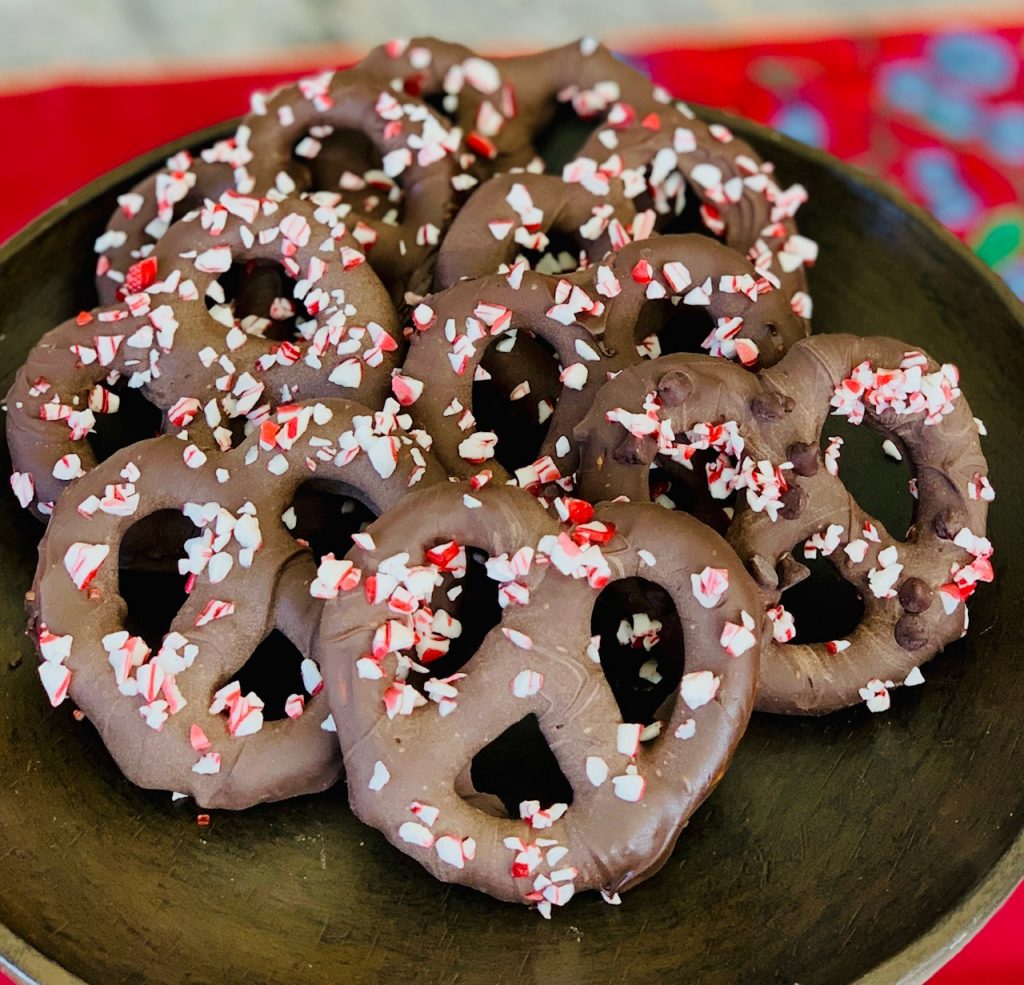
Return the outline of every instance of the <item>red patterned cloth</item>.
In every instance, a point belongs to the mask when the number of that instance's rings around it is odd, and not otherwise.
[[[710,48],[665,46],[627,56],[675,92],[695,101],[729,108],[829,151],[891,181],[944,222],[1002,274],[1022,298],[1024,290],[1024,26],[997,30],[919,33]],[[0,95],[0,132],[14,136],[0,160],[0,188],[20,188],[0,218],[0,241],[87,180],[164,141],[246,110],[248,93],[317,66],[298,63],[292,71],[130,84],[71,84]]]
[[[893,182],[949,226],[1024,295],[1024,26],[1007,29],[900,34],[710,48],[667,45],[627,57],[677,94],[691,100],[729,108],[831,152]],[[157,145],[245,111],[249,93],[321,66],[298,60],[292,70],[189,79],[120,81],[115,84],[65,84],[0,94],[0,130],[6,150],[0,156],[0,189],[19,191],[6,197],[0,220],[0,242],[87,181]],[[930,985],[1017,985],[1024,980],[1024,889],[1019,890],[978,936],[933,979]],[[1,972],[0,985],[11,985]]]
[[[946,224],[1004,276],[1020,297],[1024,292],[1024,26],[997,30],[964,30],[769,44],[746,47],[706,49],[668,48],[636,56],[632,60],[673,91],[695,101],[729,108],[823,149],[893,183]]]

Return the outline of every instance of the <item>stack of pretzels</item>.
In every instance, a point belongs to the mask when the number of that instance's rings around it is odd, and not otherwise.
[[[985,516],[994,491],[956,368],[891,339],[811,335],[806,273],[818,250],[794,224],[805,189],[781,185],[771,166],[721,124],[707,124],[592,40],[537,54],[490,61],[459,45],[421,39],[384,44],[351,70],[322,73],[258,98],[233,135],[193,155],[183,150],[126,194],[96,244],[99,305],[42,336],[6,396],[13,494],[47,526],[28,603],[41,680],[54,707],[71,697],[132,782],[229,810],[322,790],[345,774],[353,811],[438,877],[549,913],[585,888],[612,901],[663,865],[688,819],[722,776],[754,710],[819,715],[862,702],[883,712],[894,687],[922,682],[921,665],[967,630],[967,598],[993,576]],[[887,531],[844,486],[840,438],[827,434],[832,415],[877,430],[891,455],[910,460],[915,509],[910,530]],[[843,639],[804,640],[785,596],[823,556],[862,599],[863,618]],[[182,600],[166,633],[146,639],[125,600],[125,578],[155,567],[179,580]],[[251,686],[249,659],[275,633],[293,649]],[[509,754],[509,740],[531,729],[547,743],[546,758]],[[162,434],[135,441],[143,409],[152,409]]]

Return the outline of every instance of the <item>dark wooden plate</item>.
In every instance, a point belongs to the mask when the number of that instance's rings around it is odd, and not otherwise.
[[[756,717],[725,780],[690,825],[665,870],[614,908],[584,896],[547,923],[529,911],[439,884],[350,815],[341,786],[324,796],[214,817],[209,829],[196,826],[194,805],[134,788],[121,778],[89,725],[73,721],[68,706],[49,710],[23,630],[22,595],[30,580],[39,530],[5,489],[0,517],[0,950],[25,979],[49,983],[431,983],[689,982],[701,985],[920,982],[962,944],[1016,885],[1024,869],[1024,746],[1022,617],[1024,530],[1020,515],[1020,440],[1024,430],[1024,311],[994,275],[930,219],[885,187],[830,158],[750,124],[729,121],[776,163],[786,181],[801,181],[812,191],[800,224],[822,247],[812,283],[817,330],[892,334],[961,366],[965,391],[991,432],[985,442],[999,499],[991,517],[999,581],[977,593],[970,635],[925,668],[926,686],[898,691],[891,714],[872,715],[861,707],[817,721]],[[0,329],[3,389],[39,334],[91,301],[89,249],[120,191],[165,156],[159,151],[114,172],[64,202],[0,250]],[[906,508],[905,475],[873,447],[859,450],[858,490],[885,519]]]

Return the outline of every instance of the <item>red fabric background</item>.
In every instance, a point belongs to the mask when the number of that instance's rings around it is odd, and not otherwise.
[[[69,83],[0,94],[0,129],[6,151],[0,155],[0,187],[4,202],[0,216],[0,241],[91,179],[153,147],[245,111],[250,90],[266,87],[321,65],[297,64],[292,70],[161,81],[123,80],[115,84]],[[901,171],[901,149],[937,138],[919,135],[920,122],[885,114],[873,87],[874,71],[884,58],[914,58],[927,46],[927,36],[907,35],[884,38],[840,39],[803,44],[691,50],[675,48],[634,56],[659,80],[686,98],[735,108],[756,119],[772,123],[787,100],[799,99],[831,123],[823,143],[833,152],[868,166],[903,185],[914,197],[928,199]],[[978,936],[933,979],[931,985],[1017,985],[1024,980],[1024,889],[1019,890]],[[810,81],[795,87],[751,79],[751,68],[766,56],[827,67],[827,71],[807,73]],[[982,162],[967,173],[982,171],[983,206],[1021,205],[1021,173],[1001,168],[1002,182],[986,192],[983,149],[973,148],[974,157]],[[1019,51],[1024,31],[1014,31]],[[1,972],[0,985],[11,985]],[[968,228],[956,229],[967,237]]]

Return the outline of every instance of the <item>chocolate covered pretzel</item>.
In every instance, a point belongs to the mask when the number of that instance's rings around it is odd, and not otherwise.
[[[553,348],[560,365],[561,392],[555,404],[537,462],[519,478],[526,485],[571,477],[579,458],[572,432],[609,376],[642,359],[638,327],[649,302],[666,314],[673,303],[707,311],[710,333],[703,343],[718,355],[735,357],[751,366],[776,362],[787,346],[803,336],[804,326],[783,295],[757,274],[749,262],[733,250],[706,237],[690,234],[655,238],[627,245],[598,265],[565,278],[544,277],[517,263],[507,275],[462,282],[421,302],[412,314],[413,330],[409,352],[400,373],[393,379],[396,395],[435,440],[435,453],[452,475],[467,478],[484,466],[503,482],[509,474],[496,459],[497,434],[477,428],[473,408],[473,384],[488,346],[515,348],[517,333],[533,335]],[[529,384],[529,366],[523,368],[523,384]]]
[[[368,528],[368,539],[348,554],[366,589],[341,593],[325,606],[319,641],[325,684],[339,729],[353,811],[442,881],[464,884],[504,900],[535,905],[545,916],[584,889],[599,889],[612,901],[664,865],[687,819],[720,779],[749,718],[756,683],[760,601],[754,584],[723,540],[698,522],[648,505],[567,503],[573,526],[563,530],[523,490],[458,484],[437,486],[411,497]],[[590,616],[601,589],[635,577],[655,583],[671,596],[685,640],[685,663],[675,696],[657,723],[625,722],[602,669],[601,640],[592,637]],[[523,800],[512,813],[478,805],[470,761],[505,730],[533,714],[571,790],[571,803]],[[485,552],[487,574],[498,583],[502,618],[462,667],[435,672],[435,633],[457,638],[461,628],[430,602],[445,577],[463,578],[469,550]]]
[[[978,583],[992,581],[991,546],[984,534],[988,504],[994,497],[976,423],[959,388],[957,370],[895,340],[837,335],[798,341],[780,363],[756,375],[702,356],[673,355],[626,370],[606,386],[576,433],[582,447],[578,482],[580,494],[594,501],[622,496],[640,503],[650,498],[649,469],[660,460],[684,466],[700,453],[713,454],[705,475],[712,494],[721,500],[736,493],[735,512],[727,537],[759,583],[774,630],[763,651],[758,709],[787,713],[822,714],[864,700],[874,711],[889,707],[889,688],[921,682],[920,665],[967,630],[967,602]],[[840,462],[842,440],[832,437],[821,451],[830,413],[871,426],[911,461],[915,520],[905,537],[889,531],[861,508],[843,483]],[[864,616],[849,637],[816,644],[792,642],[799,629],[785,609],[785,590],[809,574],[793,555],[801,549],[807,558],[825,556],[863,598]]]
[[[482,184],[459,211],[448,234],[442,240],[435,272],[435,285],[440,291],[460,281],[502,272],[516,265],[548,274],[570,273],[587,267],[634,239],[641,239],[652,229],[653,211],[639,216],[617,182],[605,195],[595,195],[579,184],[567,184],[555,175],[520,172],[497,175]],[[507,414],[522,436],[524,445],[529,444],[544,415],[555,405],[561,387],[546,355],[525,333],[518,338],[514,353],[495,348],[487,370],[495,390],[502,395],[501,413]]]
[[[465,186],[470,187],[480,178],[515,167],[525,166],[533,156],[533,147],[511,144],[500,136],[507,118],[516,116],[515,91],[503,78],[497,62],[481,56],[466,46],[430,37],[418,37],[411,39],[393,39],[371,50],[355,67],[356,71],[380,80],[394,92],[440,104],[440,109],[460,131],[464,142],[461,151],[463,169],[475,175]]]
[[[628,197],[655,211],[659,229],[669,225],[684,209],[687,187],[698,197],[704,226],[753,260],[760,274],[771,278],[791,299],[803,319],[812,315],[803,266],[816,257],[816,244],[798,234],[794,218],[807,193],[799,184],[784,189],[776,181],[773,167],[723,124],[709,124],[592,38],[526,55],[483,59],[468,49],[429,38],[391,41],[374,50],[360,65],[360,70],[381,74],[398,91],[441,98],[443,107],[463,130],[468,169],[478,177],[525,166],[543,168],[536,145],[562,106],[596,127],[563,168],[562,178],[605,196],[610,184],[622,184]]]
[[[253,193],[273,197],[310,193],[321,211],[349,230],[347,244],[363,251],[398,302],[407,290],[423,293],[429,288],[433,256],[455,210],[457,165],[452,156],[458,149],[458,136],[430,106],[416,98],[395,92],[359,71],[327,72],[281,88],[257,104],[244,122],[251,131],[248,142],[252,157],[247,169]],[[394,205],[382,216],[353,211],[336,182],[318,189],[312,162],[320,152],[318,140],[310,133],[354,130],[376,149],[384,176],[394,182]],[[299,142],[307,145],[301,157],[292,152]]]
[[[184,149],[170,158],[165,166],[122,195],[103,235],[97,241],[97,286],[101,303],[110,304],[134,290],[128,268],[147,257],[175,219],[228,191],[276,199],[314,191],[318,206],[350,231],[349,245],[370,255],[371,263],[399,302],[406,288],[428,289],[430,278],[413,280],[427,262],[454,209],[453,166],[448,156],[454,145],[442,122],[428,107],[409,97],[400,101],[357,72],[347,71],[306,77],[266,95],[254,94],[252,109],[233,134],[194,156]]]
[[[163,413],[163,428],[188,435],[183,447],[198,456],[213,446],[230,447],[232,423],[260,424],[273,406],[306,398],[342,395],[379,407],[400,349],[397,316],[386,291],[361,252],[348,245],[344,227],[323,218],[310,200],[289,199],[278,203],[227,192],[220,199],[174,224],[149,257],[132,267],[133,291],[121,305],[84,312],[48,333],[34,348],[7,395],[7,432],[19,501],[45,516],[67,483],[96,464],[89,438],[98,416],[118,412],[124,387],[136,389]],[[227,302],[221,278],[247,262],[272,264],[282,270],[291,296],[279,300],[287,315],[300,312],[291,338],[264,338],[274,327],[268,319],[240,318]]]
[[[142,180],[128,192],[117,197],[118,206],[95,245],[97,255],[96,284],[101,305],[111,305],[138,289],[128,271],[147,258],[173,222],[204,205],[207,200],[217,201],[227,190],[245,191],[253,184],[244,165],[252,158],[247,146],[249,127],[243,123],[232,137],[217,142],[195,156],[183,149],[168,159],[165,166]],[[349,227],[363,219],[383,219],[393,207],[392,202],[401,193],[394,181],[368,159],[364,149],[355,142],[321,142],[312,137],[299,143],[297,153],[316,154],[317,185],[335,186],[341,202],[332,200],[335,213],[345,213]],[[239,301],[243,306],[263,316],[269,311],[275,295],[248,280],[240,286]],[[313,128],[323,136],[322,128]]]
[[[579,118],[599,120],[599,124],[561,174],[599,194],[612,182],[621,181],[643,210],[649,203],[658,217],[658,229],[670,224],[683,211],[687,189],[698,197],[703,225],[753,261],[760,275],[768,277],[792,300],[803,318],[811,317],[803,267],[817,255],[814,243],[798,235],[793,219],[807,193],[799,184],[783,190],[775,181],[774,168],[723,124],[704,124],[684,103],[673,101],[669,94],[595,42],[585,39],[577,44],[519,57],[508,71],[525,106],[539,106],[549,119],[554,105],[570,105]]]
[[[171,156],[162,168],[147,176],[125,193],[118,196],[117,205],[104,232],[94,243],[97,255],[96,282],[100,305],[111,305],[139,289],[129,271],[137,262],[145,259],[174,222],[191,211],[201,207],[206,199],[217,200],[225,192],[235,187],[235,169],[243,169],[251,158],[247,145],[248,129],[243,127],[230,137],[215,143],[195,156],[185,149]]]
[[[390,42],[374,50],[355,69],[306,77],[266,97],[256,94],[252,110],[232,137],[218,142],[194,159],[184,150],[122,197],[104,235],[97,240],[97,284],[102,304],[125,294],[129,266],[144,258],[172,221],[207,197],[216,198],[230,187],[244,194],[276,195],[319,189],[321,204],[343,219],[399,302],[407,289],[419,294],[428,289],[432,252],[456,207],[455,196],[490,174],[522,166],[541,167],[533,143],[551,122],[559,105],[569,105],[578,117],[602,121],[564,171],[563,178],[603,197],[611,184],[651,205],[661,227],[683,210],[686,181],[701,199],[704,224],[754,261],[760,272],[780,285],[805,319],[811,317],[803,266],[817,254],[813,243],[797,234],[792,218],[806,196],[801,186],[783,190],[775,183],[773,169],[721,124],[702,124],[690,110],[590,39],[531,55],[487,61],[465,47],[429,39]],[[418,97],[441,97],[442,108],[459,126],[451,131]],[[448,156],[459,150],[459,174]],[[380,157],[380,170],[366,157]]]
[[[440,291],[458,281],[498,273],[525,258],[532,269],[549,274],[572,272],[601,260],[609,251],[629,243],[637,215],[634,207],[618,188],[597,196],[579,184],[567,184],[555,175],[519,173],[497,175],[480,186],[461,208],[440,247],[435,274],[435,284]],[[572,250],[565,257],[559,239],[567,240]]]
[[[39,674],[54,707],[70,697],[93,723],[126,777],[140,786],[189,794],[202,806],[236,809],[326,788],[340,775],[341,763],[317,664],[316,633],[320,604],[355,578],[351,566],[328,555],[318,567],[309,551],[288,532],[295,519],[291,502],[302,485],[315,481],[355,493],[377,514],[394,506],[415,486],[444,480],[443,471],[390,410],[375,413],[343,399],[281,407],[241,446],[199,462],[182,455],[182,442],[166,435],[123,449],[87,475],[59,502],[43,540],[29,607],[33,636],[41,656]],[[179,512],[197,528],[177,566],[188,595],[162,640],[148,642],[126,629],[126,605],[119,593],[119,549],[132,526],[162,511]],[[282,709],[267,709],[261,696],[242,687],[238,674],[252,652],[276,627],[302,654],[301,688],[287,698]]]

